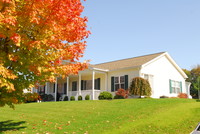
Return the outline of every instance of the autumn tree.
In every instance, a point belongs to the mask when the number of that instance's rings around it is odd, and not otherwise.
[[[199,92],[200,88],[200,65],[198,65],[194,67],[190,70],[184,69],[182,70],[187,74],[188,78],[187,77],[186,81],[191,82],[190,93],[193,98],[200,98],[200,90]]]
[[[87,67],[87,63],[83,63],[79,62],[79,58],[83,56],[84,50],[86,46],[85,40],[90,33],[87,29],[87,18],[80,16],[84,8],[80,0],[0,0],[0,106],[8,105],[12,107],[16,103],[20,103],[23,89],[28,88],[39,82],[43,83],[47,81],[51,82],[55,81],[55,77],[60,76],[64,77],[71,74],[75,74]]]
[[[130,90],[130,94],[134,95],[145,96],[151,96],[151,88],[149,83],[148,80],[144,79],[140,77],[136,77],[132,79],[131,84],[129,90]]]

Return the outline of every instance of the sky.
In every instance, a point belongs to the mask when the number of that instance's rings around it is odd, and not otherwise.
[[[97,64],[116,60],[140,56],[150,54],[161,52],[168,52],[178,65],[182,68],[190,70],[195,66],[200,63],[200,0],[88,0],[83,3],[85,9],[82,15],[88,17],[88,29],[92,33],[87,40],[87,47],[82,60],[91,60],[90,64]]]

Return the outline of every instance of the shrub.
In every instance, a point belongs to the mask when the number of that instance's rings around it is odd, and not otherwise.
[[[86,95],[85,98],[85,100],[90,100],[90,95]]]
[[[42,94],[44,95],[40,95],[41,99],[44,101],[48,101],[48,95],[46,94]]]
[[[27,103],[32,102],[36,102],[37,100],[41,100],[41,99],[38,93],[24,93],[24,97],[22,98],[24,98],[24,102]]]
[[[112,99],[112,94],[109,92],[104,91],[103,93],[102,91],[98,97],[99,100],[103,100],[107,99],[108,100]]]
[[[47,100],[49,101],[53,101],[54,99],[53,95],[49,94],[47,96]]]
[[[170,97],[166,96],[162,95],[164,96],[160,96],[160,98],[168,98]]]
[[[123,99],[128,98],[129,91],[127,90],[122,89],[118,89],[116,93],[114,94],[116,94],[114,98],[115,99]]]
[[[43,94],[42,96],[41,94],[41,99],[44,101],[50,101],[54,100],[54,99],[53,95],[49,94]]]
[[[130,87],[130,92],[132,95],[147,96],[151,96],[151,88],[149,83],[148,80],[144,79],[140,77],[135,77],[134,79],[133,77]]]
[[[185,93],[178,93],[180,94],[176,97],[181,98],[188,98],[188,95]]]
[[[115,94],[114,99],[124,99],[124,97],[122,96],[116,95]]]
[[[70,99],[70,101],[75,101],[75,97],[73,96],[71,96]]]
[[[69,97],[68,99],[68,96],[65,96],[63,100],[64,101],[68,101]]]
[[[82,96],[81,95],[79,96],[78,97],[79,102],[81,99],[82,101]]]

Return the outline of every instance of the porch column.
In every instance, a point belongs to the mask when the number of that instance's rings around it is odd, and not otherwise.
[[[48,92],[48,82],[46,82],[45,89],[45,94],[49,93]]]
[[[81,95],[81,74],[79,74],[79,95]]]
[[[108,79],[107,81],[108,77],[108,75],[109,74],[105,73],[105,90],[108,91],[108,87],[107,89],[108,85]]]
[[[56,103],[57,93],[57,87],[58,83],[57,78],[56,76],[55,88],[55,101]]]
[[[94,98],[94,94],[95,82],[95,71],[93,69],[92,74],[92,100],[96,99]]]
[[[68,93],[69,91],[69,77],[67,77],[67,96],[70,94]]]

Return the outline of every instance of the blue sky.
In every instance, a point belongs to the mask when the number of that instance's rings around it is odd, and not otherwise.
[[[200,63],[200,7],[200,0],[88,0],[82,4],[86,7],[83,15],[88,17],[89,21],[88,24],[88,28],[92,33],[87,40],[87,47],[83,59],[89,59],[91,64],[95,64],[127,58],[160,52],[167,51],[181,68],[191,69],[191,68]]]

